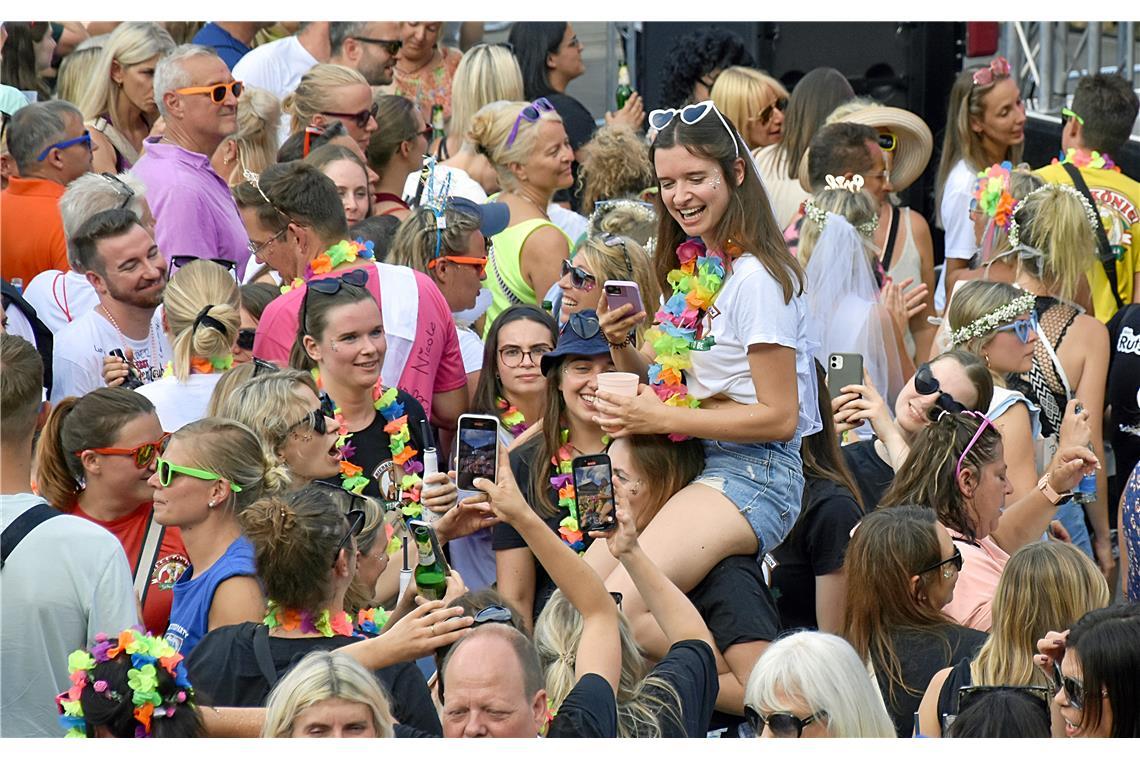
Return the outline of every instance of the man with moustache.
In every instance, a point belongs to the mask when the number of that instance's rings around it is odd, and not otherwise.
[[[95,214],[81,225],[70,242],[74,255],[99,297],[98,306],[68,324],[57,333],[53,353],[54,382],[51,398],[53,403],[69,396],[81,396],[104,385],[103,364],[110,351],[121,351],[131,367],[130,379],[144,383],[160,378],[165,364],[173,355],[163,329],[163,319],[158,309],[166,283],[166,265],[152,237],[131,210],[111,209]]]
[[[154,77],[155,99],[166,126],[163,136],[146,140],[144,154],[132,169],[147,187],[147,199],[155,219],[155,240],[168,261],[175,255],[217,260],[242,279],[249,256],[248,238],[226,181],[215,173],[209,160],[223,139],[237,131],[237,102],[243,84],[234,80],[228,67],[212,49],[197,45],[181,45],[158,62]]]
[[[328,62],[346,66],[360,72],[372,87],[390,84],[393,79],[393,73],[397,55],[402,45],[400,26],[397,22],[330,22],[329,29],[331,56]]]

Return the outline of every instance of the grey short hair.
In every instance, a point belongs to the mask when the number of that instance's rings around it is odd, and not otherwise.
[[[52,100],[28,104],[11,116],[7,134],[8,149],[22,174],[26,173],[40,163],[37,158],[46,147],[63,140],[67,127],[67,116],[73,116],[82,122],[83,118],[79,109],[71,103],[63,100]]]
[[[72,244],[72,239],[83,224],[97,213],[111,209],[125,208],[134,212],[139,218],[143,218],[145,186],[139,178],[129,171],[111,177],[93,173],[87,173],[70,183],[59,201],[59,205],[67,244],[67,255],[70,268],[80,274],[85,274],[85,270]],[[133,194],[125,205],[127,194],[122,186],[126,186]]]
[[[191,85],[191,79],[183,64],[185,60],[200,56],[208,56],[219,57],[214,49],[206,46],[193,44],[184,44],[176,47],[158,61],[153,80],[155,101],[161,116],[168,116],[163,101],[164,94]]]
[[[368,22],[364,21],[350,21],[346,22],[330,22],[329,27],[330,50],[333,55],[337,55],[341,52],[344,41],[348,38],[363,34]]]

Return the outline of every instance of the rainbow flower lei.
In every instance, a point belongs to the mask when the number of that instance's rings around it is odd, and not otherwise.
[[[390,613],[381,607],[361,609],[357,612],[356,630],[359,632],[369,636],[379,635],[390,617]]]
[[[656,353],[656,360],[648,369],[650,385],[665,404],[672,406],[698,408],[700,401],[690,396],[684,381],[684,371],[692,367],[691,350],[707,350],[714,345],[714,338],[700,335],[701,321],[712,306],[724,282],[726,271],[722,253],[708,251],[700,239],[690,239],[679,245],[676,252],[680,267],[671,271],[666,279],[673,289],[673,294],[655,316],[656,322],[646,333],[645,338]],[[673,441],[685,440],[688,436],[672,433],[668,435]]]
[[[1100,169],[1121,172],[1120,168],[1107,153],[1100,153],[1096,151],[1088,151],[1070,148],[1066,151],[1061,153],[1052,160],[1051,164],[1060,164],[1069,163],[1080,168]]]
[[[374,242],[358,238],[353,241],[341,241],[313,259],[307,266],[302,277],[294,278],[290,284],[282,284],[280,291],[283,295],[304,284],[318,274],[326,274],[346,263],[352,263],[359,259],[374,260]]]
[[[530,423],[526,421],[524,416],[515,406],[510,404],[503,397],[497,397],[496,401],[496,405],[500,412],[500,419],[502,423],[512,435],[516,437],[520,435],[530,427]]]
[[[299,630],[303,633],[319,633],[326,638],[334,635],[353,636],[353,628],[350,616],[343,611],[333,615],[327,608],[315,617],[311,611],[283,607],[270,599],[263,623],[271,629],[280,628],[287,631]]]
[[[372,389],[373,406],[387,422],[384,428],[390,439],[389,446],[394,464],[399,466],[404,473],[398,485],[402,502],[401,511],[406,517],[417,518],[421,516],[423,508],[420,502],[423,481],[419,475],[423,470],[423,464],[414,458],[418,451],[410,446],[411,435],[404,407],[398,400],[398,390],[394,387],[383,390],[380,377]],[[360,495],[370,479],[363,475],[362,468],[349,460],[355,453],[355,448],[349,442],[352,436],[340,407],[335,406],[334,417],[338,425],[338,439],[336,443],[340,460],[342,489]],[[319,389],[323,390],[319,370],[314,368],[311,373]]]
[[[105,633],[98,633],[92,650],[78,649],[69,654],[68,667],[71,688],[55,697],[62,726],[68,730],[64,738],[87,738],[87,727],[81,700],[83,692],[90,686],[95,692],[113,700],[120,700],[123,696],[112,690],[106,680],[90,681],[90,675],[98,665],[114,659],[124,652],[130,655],[132,666],[127,672],[127,682],[132,692],[133,716],[138,724],[135,728],[136,739],[150,736],[152,718],[173,716],[178,704],[185,703],[194,696],[182,658],[165,639],[147,635],[130,628],[120,633],[114,645]],[[173,695],[165,697],[158,692],[157,667],[162,667],[174,680],[175,684],[180,690]]]
[[[584,552],[586,548],[584,537],[579,525],[577,504],[572,472],[573,450],[569,443],[569,428],[561,428],[559,440],[562,444],[551,461],[555,473],[550,479],[551,486],[558,492],[558,506],[567,510],[570,514],[560,522],[559,535],[569,547],[580,554]],[[602,440],[605,445],[610,442],[610,438],[607,434]]]
[[[1016,202],[1010,191],[1012,164],[1008,161],[990,166],[987,170],[978,173],[973,196],[977,204],[977,208],[994,220],[996,224],[1007,230]]]

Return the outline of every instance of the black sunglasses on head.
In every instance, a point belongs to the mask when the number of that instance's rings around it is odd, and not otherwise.
[[[338,276],[311,280],[306,284],[306,291],[302,301],[302,306],[300,314],[300,327],[306,330],[307,306],[312,291],[326,295],[336,295],[346,284],[358,287],[365,287],[368,281],[368,274],[366,269],[352,269]]]
[[[255,342],[256,332],[256,328],[240,328],[235,342],[238,348],[247,351],[252,351]]]
[[[194,261],[203,260],[212,262],[222,267],[232,274],[236,268],[236,262],[224,259],[205,258],[194,255],[183,254],[171,256],[170,263],[168,270],[168,277],[173,275],[177,270],[182,268]]]
[[[935,402],[935,406],[952,414],[957,414],[967,411],[967,407],[958,401],[950,394],[941,390],[939,381],[933,374],[929,363],[923,363],[917,368],[914,380],[915,389],[918,394],[923,396],[938,393],[939,395]]]
[[[348,529],[345,535],[339,542],[334,550],[333,565],[335,565],[341,551],[347,544],[350,539],[359,534],[363,527],[365,520],[365,514],[362,510],[354,509],[347,513],[346,517],[348,524]]]

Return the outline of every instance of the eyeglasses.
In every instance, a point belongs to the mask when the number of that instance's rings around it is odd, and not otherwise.
[[[1029,342],[1030,335],[1036,333],[1038,326],[1035,315],[1031,315],[1030,317],[1016,321],[998,328],[994,332],[1010,331],[1014,331],[1020,342],[1024,344]]]
[[[320,435],[327,435],[327,419],[323,409],[320,408],[307,412],[305,417],[289,426],[290,433],[293,429],[306,424],[316,433]]]
[[[352,36],[352,38],[362,42],[379,45],[383,47],[389,56],[396,56],[402,47],[402,40],[393,40],[381,39],[358,36]]]
[[[518,131],[522,122],[534,123],[538,121],[543,112],[554,112],[556,110],[552,103],[544,97],[540,97],[522,109],[517,117],[510,133],[505,143],[505,147],[509,148],[513,143],[517,137]]]
[[[825,719],[828,715],[824,712],[816,713],[802,719],[792,714],[781,712],[764,716],[749,705],[745,705],[744,709],[746,720],[751,725],[757,737],[762,735],[766,726],[770,728],[773,735],[779,738],[800,738],[805,727],[818,720]]]
[[[581,49],[583,46],[577,35],[574,35],[571,39],[567,44],[567,48],[576,48]]]
[[[964,413],[981,419],[981,424],[959,457],[957,463],[955,471],[955,481],[959,477],[963,462],[968,453],[981,436],[987,426],[993,427],[986,415],[979,412],[967,410]]]
[[[965,406],[953,398],[951,394],[941,391],[939,381],[934,376],[930,367],[929,363],[923,363],[918,367],[914,379],[914,385],[917,393],[924,396],[938,393],[939,395],[935,402],[937,407],[949,413],[957,414],[968,410]]]
[[[159,440],[141,444],[132,448],[112,448],[108,447],[88,449],[74,452],[76,456],[80,456],[86,451],[104,455],[117,456],[128,456],[132,458],[137,469],[145,469],[153,463],[158,454],[164,450],[170,437],[170,433],[164,433]]]
[[[217,264],[221,266],[232,274],[236,267],[236,263],[230,260],[205,258],[189,254],[172,255],[168,271],[168,277],[176,271],[186,266],[194,261],[202,260]]]
[[[262,242],[258,243],[252,240],[248,240],[247,248],[251,256],[256,256],[269,245],[279,239],[288,229],[288,224],[271,237]]]
[[[306,285],[306,291],[302,303],[300,325],[302,330],[306,330],[307,304],[311,293],[315,291],[324,295],[336,295],[346,284],[358,287],[365,287],[368,281],[368,272],[363,269],[353,269],[335,277],[310,280]]]
[[[894,133],[886,132],[880,132],[878,136],[878,142],[879,146],[883,151],[891,152],[896,151],[898,139]]]
[[[252,351],[255,342],[256,332],[256,328],[240,328],[237,335],[235,343],[237,347],[245,351]]]
[[[160,483],[164,488],[169,486],[175,473],[186,475],[196,479],[210,481],[226,481],[223,477],[213,472],[174,464],[160,457],[156,458],[157,465],[156,472]],[[229,482],[228,485],[230,490],[235,493],[239,493],[244,489],[235,483]]]
[[[119,194],[125,196],[117,207],[119,209],[125,209],[129,204],[135,195],[133,189],[119,178],[116,174],[104,172],[99,175],[112,185]]]
[[[475,613],[472,627],[488,623],[495,623],[512,624],[512,614],[508,608],[500,605],[490,605]]]
[[[611,248],[620,247],[624,258],[625,266],[630,277],[633,277],[633,268],[624,239],[620,235],[609,234],[602,241],[605,246]]]
[[[568,328],[572,330],[578,337],[584,340],[588,340],[593,338],[599,334],[600,328],[599,319],[595,316],[588,316],[583,312],[577,312],[571,315],[566,324],[562,329],[562,333]]]
[[[782,112],[786,111],[788,103],[788,98],[784,97],[780,97],[761,110],[759,114],[754,118],[760,125],[766,125],[771,119],[774,109]]]
[[[659,132],[669,125],[678,114],[681,122],[687,125],[696,124],[711,112],[715,113],[733,142],[735,157],[739,157],[739,151],[735,131],[729,127],[723,116],[716,107],[712,100],[707,100],[678,109],[669,108],[665,109],[657,109],[650,112],[648,121],[651,127]]]
[[[500,359],[507,368],[516,368],[521,366],[524,357],[534,366],[538,365],[542,355],[555,349],[554,347],[547,344],[539,344],[527,350],[517,346],[507,346],[500,349],[499,354]]]
[[[77,137],[51,144],[44,149],[37,157],[36,161],[43,161],[53,149],[57,149],[62,150],[77,144],[84,144],[90,151],[91,141],[90,131],[84,130],[83,134]]]
[[[379,107],[377,103],[373,102],[370,107],[355,113],[331,112],[320,112],[322,115],[333,116],[338,118],[351,120],[355,122],[358,128],[362,129],[366,128],[370,120],[375,119],[377,115]]]
[[[228,83],[212,85],[180,88],[174,90],[175,93],[188,95],[197,94],[209,94],[211,101],[215,104],[220,104],[224,102],[228,93],[232,93],[234,98],[240,97],[244,88],[242,81],[232,81]]]
[[[1060,112],[1062,117],[1063,122],[1068,119],[1075,119],[1082,127],[1085,123],[1083,118],[1067,107],[1063,107]]]
[[[993,59],[987,67],[981,69],[973,74],[972,79],[973,85],[978,86],[987,86],[993,83],[995,79],[1009,76],[1011,69],[1009,62],[1006,58],[1000,56]]]
[[[954,554],[950,557],[939,561],[916,571],[915,575],[921,575],[940,568],[947,564],[951,564],[960,572],[963,566],[963,558],[959,547],[955,545]],[[951,573],[945,571],[944,577],[949,578]]]
[[[365,514],[363,510],[353,509],[348,512],[346,516],[348,523],[348,530],[338,543],[334,551],[333,560],[333,565],[335,566],[341,551],[352,537],[357,536],[362,530],[365,520]]]
[[[569,259],[565,259],[562,263],[561,274],[562,277],[569,275],[571,279],[571,285],[575,288],[588,292],[592,291],[596,286],[596,278],[591,274],[580,268],[573,265]]]

